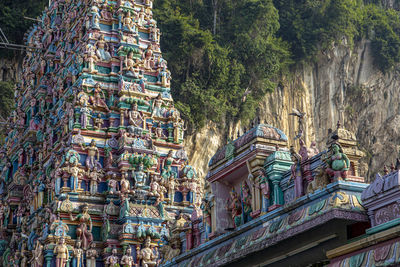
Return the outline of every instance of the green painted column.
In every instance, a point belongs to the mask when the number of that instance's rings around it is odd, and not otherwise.
[[[53,252],[51,250],[47,250],[45,256],[46,263],[46,267],[51,267],[51,263],[53,256]]]
[[[287,151],[276,151],[268,157],[265,161],[264,166],[268,180],[272,183],[271,194],[272,192],[272,205],[268,210],[272,210],[284,204],[284,198],[282,190],[280,186],[280,183],[283,178],[284,173],[288,171],[293,163],[292,162],[290,157],[290,153]]]

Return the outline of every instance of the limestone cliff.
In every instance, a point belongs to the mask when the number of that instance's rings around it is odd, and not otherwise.
[[[9,59],[7,58],[0,58],[0,81],[15,81],[19,79],[19,75],[21,71],[20,67],[21,69],[22,58],[18,56]]]
[[[344,39],[341,44],[333,44],[331,49],[319,53],[314,63],[304,64],[295,68],[288,77],[284,77],[280,87],[270,94],[266,95],[260,106],[260,119],[281,129],[289,136],[289,142],[293,145],[293,138],[298,129],[297,120],[288,115],[294,107],[307,113],[305,129],[305,140],[308,146],[315,139],[320,149],[324,149],[329,128],[335,128],[338,120],[342,117],[340,110],[344,112],[343,119],[345,128],[354,132],[359,142],[359,148],[367,153],[360,165],[361,174],[371,178],[377,172],[382,170],[384,164],[390,165],[398,155],[398,144],[400,140],[400,115],[399,94],[400,78],[398,68],[385,74],[374,68],[369,41],[363,40],[350,47]],[[208,161],[219,147],[224,144],[227,136],[235,135],[242,125],[238,122],[224,129],[211,123],[205,128],[186,138],[186,146],[193,165],[197,167],[202,175],[206,174]]]

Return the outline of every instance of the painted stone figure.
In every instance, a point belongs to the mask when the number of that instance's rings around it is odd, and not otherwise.
[[[83,267],[83,249],[81,247],[81,241],[77,239],[75,247],[73,251],[74,257],[73,262],[73,266],[76,267]]]
[[[102,167],[101,166],[99,162],[100,155],[99,154],[99,150],[96,146],[96,142],[93,138],[89,146],[87,147],[83,147],[81,144],[81,149],[85,151],[86,150],[88,151],[88,155],[86,161],[86,167],[90,169],[92,169],[96,166]],[[96,159],[97,156],[97,161]]]
[[[111,178],[108,181],[108,190],[109,194],[117,194],[118,190],[118,182],[116,180],[116,174],[112,174]]]
[[[76,230],[76,234],[79,239],[81,240],[83,249],[86,250],[88,249],[90,244],[93,240],[92,231],[92,221],[91,217],[88,212],[88,206],[83,204],[81,213],[74,217],[70,213],[70,220],[73,221],[78,221],[79,224]]]
[[[90,193],[91,195],[95,195],[98,191],[98,185],[100,181],[101,183],[101,179],[103,171],[98,169],[98,168],[96,165],[93,170],[88,170],[88,172],[87,174],[90,179]]]
[[[175,200],[175,191],[177,186],[177,182],[176,182],[174,177],[171,176],[169,179],[169,182],[167,183],[168,189],[168,197],[171,205],[173,205]]]
[[[108,46],[104,38],[104,36],[105,35],[101,34],[99,39],[96,43],[95,46],[97,47],[97,51],[96,52],[97,56],[100,60],[105,61],[107,62],[111,60],[112,57],[108,51]]]
[[[133,174],[133,175],[135,182],[135,186],[138,188],[143,188],[146,186],[147,180],[147,174],[144,172],[144,168],[143,163],[140,163],[136,170]]]
[[[65,243],[65,239],[62,237],[61,237],[58,243],[55,247],[53,251],[54,255],[56,255],[56,267],[65,267],[67,262],[69,258],[69,253],[67,245]]]
[[[152,109],[151,117],[153,118],[156,117],[163,117],[164,115],[165,109],[161,106],[164,104],[164,100],[163,102],[162,97],[160,93],[154,100],[153,102]]]
[[[91,243],[90,247],[86,252],[86,267],[96,267],[96,259],[98,255],[98,253],[96,249],[95,248],[95,243]]]
[[[133,57],[133,52],[129,52],[127,56],[125,57],[123,71],[124,69],[126,71],[126,75],[129,76],[138,77],[139,75],[139,68],[140,63],[139,59],[136,59],[136,61]]]
[[[121,265],[124,267],[132,267],[137,265],[135,264],[134,261],[132,254],[132,249],[129,247],[128,247],[125,254],[121,259]]]
[[[228,204],[227,209],[230,214],[235,227],[237,227],[241,225],[242,207],[241,202],[237,194],[233,189],[230,193],[230,197],[228,200]]]
[[[343,148],[339,145],[341,144],[333,143],[330,148],[329,150],[330,150],[331,155],[326,161],[329,167],[325,170],[332,179],[334,181],[342,180],[347,178],[347,173],[350,167],[350,162],[346,154],[343,153]]]
[[[157,266],[157,262],[156,260],[158,257],[158,255],[154,253],[151,247],[150,248],[151,242],[151,238],[148,236],[145,241],[144,246],[140,251],[138,254],[138,259],[140,259],[143,267],[153,267]]]
[[[131,109],[128,113],[129,123],[128,129],[130,134],[136,134],[141,135],[141,131],[138,130],[138,128],[142,129],[143,127],[143,117],[139,111],[138,112],[138,107],[137,103],[133,103],[135,104],[132,104]]]
[[[105,101],[105,95],[100,86],[100,83],[97,83],[92,89],[93,95],[91,98],[90,96],[91,102],[95,107],[100,108],[104,108],[108,113],[109,111],[109,109]]]
[[[107,267],[117,267],[121,266],[119,264],[119,260],[117,254],[117,249],[113,248],[115,249],[112,249],[112,254],[106,258],[106,259],[105,263]]]
[[[173,157],[173,152],[171,149],[164,160],[163,169],[161,175],[163,178],[163,179],[167,180],[171,177],[176,177],[176,175],[172,170],[172,164],[177,162],[175,160]]]
[[[248,185],[246,181],[243,181],[241,187],[241,195],[243,207],[243,214],[242,212],[243,223],[245,223],[251,220],[252,219],[250,215],[252,211],[252,197],[249,186]]]
[[[130,188],[130,182],[126,179],[127,175],[125,171],[121,176],[122,176],[120,183],[121,187],[120,191],[121,191],[122,194],[125,194],[130,192],[131,191]]]
[[[36,242],[36,245],[32,253],[32,257],[31,264],[32,267],[42,267],[43,265],[44,259],[43,250],[43,246],[38,239]],[[59,267],[64,267],[62,266],[56,266]]]
[[[110,169],[112,167],[113,163],[113,159],[114,159],[113,157],[112,148],[108,146],[107,145],[104,149],[105,155],[104,162],[104,166],[106,169]]]
[[[88,71],[90,73],[97,73],[96,66],[96,64],[99,59],[96,54],[95,47],[89,44],[88,44],[86,48],[85,61],[87,65]]]
[[[93,128],[98,131],[102,130],[102,126],[104,122],[104,120],[102,118],[100,112],[98,115],[93,118]]]
[[[76,192],[79,188],[78,189],[79,181],[79,177],[83,170],[79,167],[78,162],[74,161],[76,162],[72,164],[68,164],[67,167],[64,167],[63,170],[70,174],[70,183],[71,191]],[[65,184],[64,187],[66,186]]]
[[[270,204],[270,197],[271,189],[270,191],[269,181],[264,172],[263,169],[259,169],[258,172],[257,183],[261,190],[263,198],[262,201],[262,211],[266,212]]]
[[[296,199],[304,195],[303,184],[303,180],[301,166],[301,160],[302,160],[300,155],[294,151],[294,147],[291,147],[290,151],[291,155],[291,158],[294,163],[291,167],[291,176],[288,182],[289,184],[291,180],[294,180],[294,185],[295,197]]]

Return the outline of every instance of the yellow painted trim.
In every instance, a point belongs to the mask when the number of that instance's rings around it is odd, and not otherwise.
[[[344,245],[335,249],[329,251],[328,250],[326,254],[329,259],[335,258],[367,247],[395,238],[400,236],[400,226],[398,226],[375,234],[374,234],[353,242],[349,244]]]

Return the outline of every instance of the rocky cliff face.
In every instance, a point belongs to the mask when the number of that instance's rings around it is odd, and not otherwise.
[[[22,61],[20,57],[15,57],[10,59],[4,58],[0,58],[0,81],[15,81],[19,79],[19,75],[21,72],[21,61]]]
[[[363,158],[360,167],[360,173],[372,179],[377,171],[382,172],[384,164],[390,165],[398,155],[398,144],[400,140],[400,123],[399,86],[400,80],[399,71],[395,69],[385,74],[374,68],[369,41],[363,40],[350,47],[344,39],[341,44],[333,44],[330,49],[319,54],[314,63],[297,67],[289,76],[283,79],[283,85],[270,94],[266,95],[260,107],[260,119],[283,130],[289,136],[289,143],[295,145],[293,139],[298,128],[298,124],[296,119],[288,115],[294,107],[307,113],[305,125],[305,140],[308,146],[315,139],[320,150],[324,149],[329,127],[334,129],[339,119],[344,123],[345,128],[355,133],[359,142],[359,148],[365,152],[367,156]],[[224,129],[211,123],[205,128],[186,138],[186,145],[192,165],[196,166],[202,175],[206,175],[208,162],[218,148],[224,144],[227,136],[235,135],[242,125],[238,122]]]

